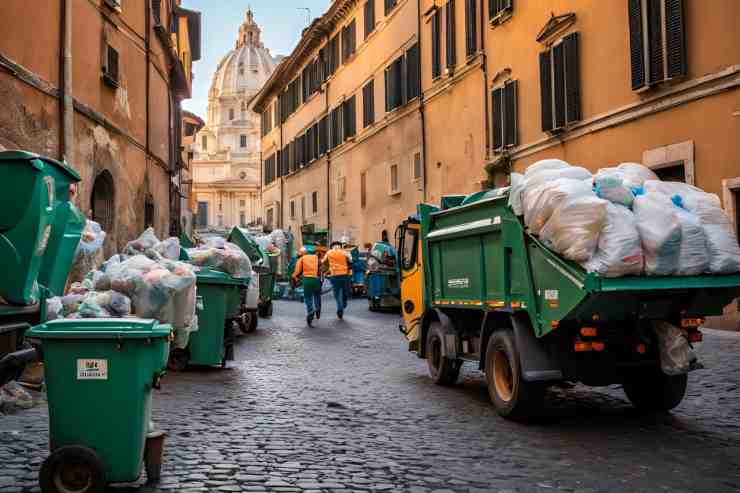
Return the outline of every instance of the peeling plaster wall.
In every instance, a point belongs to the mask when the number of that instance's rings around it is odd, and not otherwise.
[[[58,155],[59,140],[58,123],[59,113],[57,100],[34,89],[19,81],[10,75],[0,71],[0,99],[2,106],[0,113],[0,144],[8,149],[22,149],[54,157]]]

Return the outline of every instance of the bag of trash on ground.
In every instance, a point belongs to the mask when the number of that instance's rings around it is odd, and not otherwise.
[[[191,256],[190,263],[196,266],[202,267],[206,267],[241,278],[248,278],[252,270],[251,262],[246,254],[237,246],[231,243],[224,241],[223,248],[205,246],[189,249],[187,253]]]
[[[525,223],[531,233],[538,235],[553,213],[556,207],[570,198],[581,196],[594,196],[594,192],[589,184],[582,180],[562,178],[556,180],[544,183],[532,189],[528,194],[531,198],[527,198],[527,204],[524,210],[524,215]]]
[[[164,258],[172,260],[178,260],[180,256],[181,251],[181,247],[179,239],[175,237],[170,237],[164,240],[163,240],[154,246],[153,250],[160,254]]]
[[[151,256],[154,248],[160,242],[155,233],[153,227],[149,227],[135,240],[129,242],[124,249],[124,254],[132,256],[143,254],[147,256]]]
[[[686,210],[678,205],[675,210],[676,215],[681,227],[681,242],[679,251],[678,262],[674,275],[679,276],[690,276],[699,275],[707,271],[710,261],[710,257],[708,252],[705,233],[698,216]]]
[[[659,352],[662,371],[666,374],[671,376],[682,375],[689,371],[691,358],[689,345],[688,341],[680,329],[667,322],[657,320],[652,322],[654,332],[658,341]]]
[[[34,406],[38,402],[35,402],[31,394],[14,380],[0,387],[0,413],[7,414],[12,414],[18,409],[28,409]]]
[[[709,256],[708,272],[715,274],[731,274],[740,272],[740,246],[735,232],[732,226],[730,219],[724,211],[714,203],[710,201],[699,201],[693,208],[701,223],[704,233]]]
[[[625,206],[609,203],[606,207],[606,219],[598,241],[598,245],[595,255],[583,265],[590,272],[594,272],[603,277],[617,277],[641,274],[643,267],[643,256],[641,243],[634,214]]]
[[[675,206],[668,196],[660,193],[653,192],[636,196],[633,206],[645,258],[645,271],[647,275],[666,276],[673,274],[678,266],[681,244],[681,225],[677,215]]]
[[[569,198],[557,207],[550,218],[540,232],[540,236],[546,245],[566,258],[581,263],[585,262],[593,256],[597,246],[600,233],[603,229],[606,218],[606,207],[609,202],[589,195]]]
[[[81,282],[89,271],[96,269],[103,263],[103,245],[105,240],[106,234],[98,223],[90,220],[87,220],[80,239],[70,273],[68,278],[69,282]]]
[[[627,183],[624,173],[618,170],[608,169],[603,169],[598,172],[593,180],[596,195],[615,204],[631,207],[634,200],[634,196],[631,188]]]

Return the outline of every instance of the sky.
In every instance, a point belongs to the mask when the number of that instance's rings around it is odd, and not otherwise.
[[[262,40],[273,56],[289,54],[300,39],[300,33],[309,23],[308,13],[304,9],[309,8],[312,19],[324,13],[332,0],[182,0],[182,7],[202,12],[202,56],[200,61],[194,63],[193,98],[183,102],[183,107],[205,119],[206,115],[208,92],[213,75],[220,60],[234,47],[239,27],[244,20],[247,8],[251,5],[256,21],[262,30]]]

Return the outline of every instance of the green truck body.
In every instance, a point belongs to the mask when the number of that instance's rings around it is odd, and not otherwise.
[[[450,383],[456,379],[462,361],[476,361],[482,371],[493,370],[492,361],[487,356],[493,336],[498,332],[509,334],[515,354],[508,354],[516,381],[546,384],[561,381],[578,381],[592,385],[622,383],[628,386],[643,373],[664,383],[655,372],[660,369],[659,349],[652,328],[654,321],[664,321],[684,329],[687,339],[697,342],[702,338],[698,328],[704,316],[722,314],[722,308],[740,295],[740,274],[687,277],[637,277],[601,278],[560,257],[527,232],[521,221],[508,206],[508,189],[504,188],[462,197],[446,197],[441,208],[425,204],[419,205],[417,216],[404,223],[401,228],[414,224],[419,231],[420,268],[423,274],[422,316],[415,326],[406,315],[404,331],[410,339],[410,350],[429,360],[430,370],[437,383]],[[414,307],[402,285],[404,310],[410,314]],[[412,250],[402,242],[405,235],[401,230],[399,249],[406,257]],[[411,259],[402,258],[404,280],[409,276]],[[635,392],[627,394],[635,403]],[[491,389],[493,375],[487,375]],[[504,415],[515,414],[504,408]]]

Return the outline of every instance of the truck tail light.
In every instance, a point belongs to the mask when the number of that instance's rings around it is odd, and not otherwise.
[[[593,343],[589,342],[576,341],[574,344],[574,351],[577,352],[582,352],[591,351],[592,349],[592,344]]]
[[[638,343],[635,347],[636,352],[640,354],[645,354],[647,349],[645,344],[643,343]]]
[[[601,352],[605,350],[605,343],[596,341],[592,341],[591,346],[593,351]]]
[[[689,333],[689,341],[692,343],[698,343],[702,342],[703,338],[703,334],[698,330],[696,330]]]
[[[595,337],[599,334],[597,328],[593,327],[581,327],[580,332],[581,336],[586,337]]]

